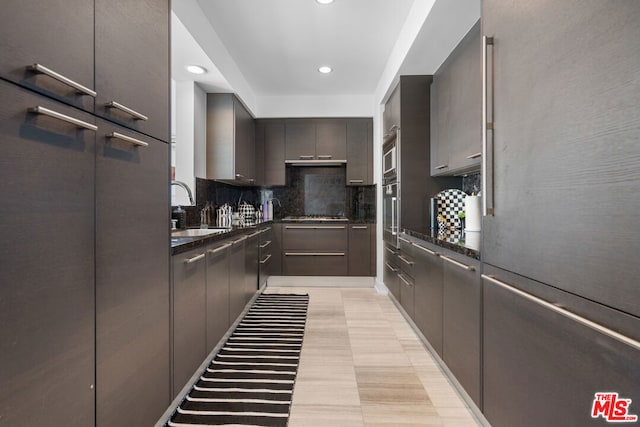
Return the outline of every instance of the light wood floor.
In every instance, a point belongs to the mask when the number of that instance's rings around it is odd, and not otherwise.
[[[464,427],[477,425],[466,404],[460,398],[389,297],[379,294],[372,288],[268,287],[266,293],[308,293],[310,297],[308,318],[299,370],[294,392],[289,427],[386,426],[419,426]]]

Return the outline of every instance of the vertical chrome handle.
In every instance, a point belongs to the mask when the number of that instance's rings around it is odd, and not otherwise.
[[[34,106],[36,107],[29,108],[28,111],[35,114],[44,115],[73,125],[80,128],[92,131],[97,131],[98,127],[94,125],[61,113],[55,111],[41,106]]]
[[[488,68],[489,64],[488,59],[488,52],[489,46],[493,46],[494,42],[493,37],[482,36],[482,71],[483,75],[482,82],[482,151],[481,155],[482,159],[481,165],[482,175],[482,208],[484,216],[494,215],[493,198],[493,164],[488,164],[493,162],[493,143],[489,148],[488,143],[488,132],[491,131],[493,140],[493,58],[492,53],[491,70],[490,74]],[[489,90],[489,75],[491,79],[491,86]]]
[[[119,103],[115,101],[112,101],[105,104],[106,108],[114,108],[119,110],[133,117],[134,119],[139,120],[147,121],[148,117],[134,110]]]
[[[396,215],[396,209],[397,197],[392,197],[392,203],[391,207],[392,211],[391,216],[392,216],[391,221],[392,221],[391,226],[392,235],[396,235],[397,234]]]
[[[119,139],[126,142],[127,142],[136,146],[144,147],[148,147],[149,145],[148,143],[129,136],[116,132],[112,132],[106,136],[109,138]]]
[[[96,92],[66,77],[40,64],[36,64],[30,65],[26,67],[29,71],[46,75],[66,85],[75,89],[80,93],[96,98],[97,94]]]

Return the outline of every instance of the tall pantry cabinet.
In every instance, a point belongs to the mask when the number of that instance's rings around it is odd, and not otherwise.
[[[498,0],[482,1],[482,34],[494,39],[486,45],[488,98],[487,154],[485,176],[489,185],[483,188],[491,213],[483,218],[483,299],[484,303],[483,368],[484,413],[493,426],[600,425],[605,421],[591,418],[590,410],[596,392],[620,392],[620,397],[640,403],[640,295],[638,291],[640,236],[638,195],[640,159],[640,2],[632,0],[611,1],[563,1],[509,2]]]
[[[0,426],[64,425],[68,426],[153,425],[169,403],[169,145],[169,1],[163,0],[134,1],[75,0],[65,1],[8,0],[0,17],[0,153],[0,191],[5,198],[0,208],[2,238],[0,258]]]

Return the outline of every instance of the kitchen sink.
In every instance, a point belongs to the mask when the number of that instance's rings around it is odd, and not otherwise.
[[[175,230],[171,232],[171,237],[194,237],[207,236],[209,235],[223,233],[229,230],[228,228],[209,228],[207,229],[195,229]]]

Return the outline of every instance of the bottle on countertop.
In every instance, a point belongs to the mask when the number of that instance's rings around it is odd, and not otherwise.
[[[273,219],[273,202],[274,201],[270,200],[268,202],[268,217],[269,219]]]

